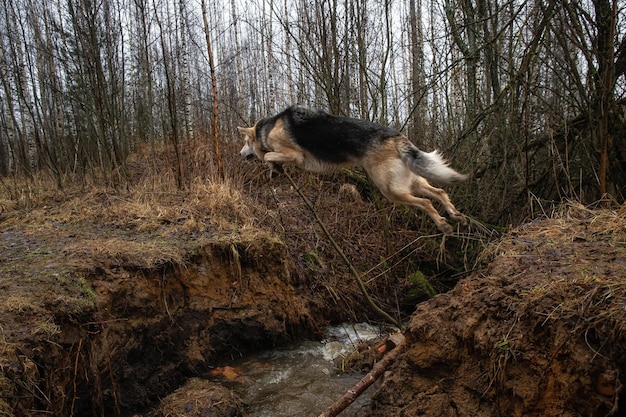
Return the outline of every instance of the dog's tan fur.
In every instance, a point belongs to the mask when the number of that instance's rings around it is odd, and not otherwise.
[[[444,190],[433,186],[426,179],[412,170],[401,156],[401,152],[414,146],[406,137],[400,134],[386,139],[380,143],[372,146],[361,158],[351,158],[345,162],[338,164],[320,160],[297,144],[286,129],[282,120],[278,118],[265,138],[256,139],[256,126],[249,128],[238,127],[239,132],[245,136],[246,143],[239,154],[245,157],[253,154],[259,159],[266,162],[274,170],[274,164],[293,164],[305,170],[316,172],[325,172],[351,166],[362,166],[385,197],[392,202],[416,207],[427,213],[443,233],[451,234],[453,229],[434,207],[429,198],[440,202],[453,220],[466,225],[466,217],[457,210]],[[437,175],[437,179],[450,183],[461,181],[466,177],[450,169],[435,153],[429,153],[435,171],[439,170],[442,175]]]
[[[383,195],[392,202],[416,207],[427,213],[441,231],[447,234],[452,234],[452,228],[438,212],[428,198],[416,197],[419,195],[431,198],[439,202],[454,220],[466,225],[467,220],[453,205],[447,193],[442,189],[434,187],[424,178],[411,171],[403,161],[398,157],[397,142],[407,140],[404,136],[399,136],[387,142],[379,149],[363,160],[361,164]]]

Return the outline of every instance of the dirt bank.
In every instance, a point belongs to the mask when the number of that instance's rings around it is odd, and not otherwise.
[[[85,243],[84,250],[68,250],[68,245],[83,245],[75,241],[51,248],[45,239],[36,239],[14,230],[0,232],[3,262],[2,273],[2,348],[1,352],[3,412],[24,415],[52,413],[56,415],[109,415],[150,405],[161,395],[174,389],[197,370],[204,369],[220,358],[240,355],[247,351],[286,343],[290,340],[314,335],[315,325],[303,301],[294,292],[281,243],[268,238],[251,241],[218,239],[199,245],[183,266],[168,266],[151,270],[133,266],[129,260],[108,259],[99,262]],[[20,255],[12,251],[25,244],[30,245],[28,252],[21,248],[18,253],[38,253],[27,271],[12,270],[10,260]]]
[[[527,224],[513,231],[486,252],[487,265],[484,269],[463,280],[451,291],[420,304],[412,317],[407,330],[407,350],[386,374],[368,416],[520,416],[525,415],[558,416],[591,416],[622,415],[626,410],[623,389],[624,375],[626,371],[626,212],[591,211],[580,207],[571,207],[555,218]]]
[[[124,191],[99,186],[62,189],[29,183],[7,194],[0,193],[0,416],[97,416],[126,415],[151,409],[189,379],[250,352],[319,336],[321,326],[346,320],[372,318],[345,266],[314,227],[306,207],[284,178],[269,180],[263,169],[251,181],[236,185],[198,180],[182,191],[156,174],[142,175],[147,163],[139,164],[132,183]],[[386,215],[377,214],[375,205],[353,193],[341,194],[341,183],[306,176],[297,178],[313,197],[321,216],[360,271],[371,271],[367,281],[372,296],[387,302],[385,309],[392,312],[406,289],[418,290],[427,280],[404,280],[403,270],[412,275],[422,260],[441,250],[439,236],[425,240],[417,231],[398,233],[393,241],[379,228]],[[384,208],[398,217],[419,221],[415,213],[394,211],[391,205]],[[380,262],[385,249],[394,254]],[[455,257],[446,252],[447,262]]]
[[[0,415],[17,416],[54,415],[120,415],[152,405],[181,385],[187,378],[227,358],[238,357],[248,351],[284,344],[306,337],[314,337],[318,330],[308,304],[321,306],[323,302],[313,303],[297,294],[293,262],[279,238],[251,224],[258,214],[228,187],[202,185],[194,190],[159,194],[120,195],[114,191],[81,193],[57,201],[49,200],[27,210],[3,211],[0,226]]]
[[[199,181],[182,191],[154,185],[155,177],[146,177],[151,187],[138,184],[123,192],[105,189],[48,194],[36,201],[0,200],[0,415],[17,416],[120,416],[151,409],[191,378],[249,352],[316,336],[319,327],[331,321],[372,317],[345,267],[313,225],[310,214],[289,184],[280,178],[269,181],[264,173],[236,187]],[[387,374],[369,416],[414,415],[604,415],[625,409],[622,391],[626,313],[626,222],[624,214],[571,207],[556,217],[519,227],[484,253],[484,267],[450,291],[418,306],[407,330],[408,350]],[[436,290],[447,290],[456,281],[434,280],[471,266],[481,240],[473,222],[454,240],[421,231],[432,223],[415,213],[371,200],[354,185],[347,194],[343,183],[303,175],[297,179],[315,197],[316,208],[358,270],[363,271],[370,292],[389,313],[399,306],[411,306]]]

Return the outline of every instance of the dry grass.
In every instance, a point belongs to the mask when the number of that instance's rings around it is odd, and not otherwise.
[[[180,225],[188,221],[196,221],[208,218],[216,221],[218,225],[222,222],[244,225],[252,222],[250,210],[240,194],[227,180],[215,183],[199,181],[194,181],[186,190],[178,190],[174,184],[162,181],[159,185],[142,183],[130,186],[122,190],[99,186],[92,186],[87,189],[77,186],[70,186],[63,190],[57,190],[44,180],[34,181],[29,180],[15,186],[12,190],[0,189],[0,202],[6,221],[22,222],[29,218],[35,221],[42,221],[41,215],[45,214],[48,220],[71,222],[97,221],[123,227],[153,229],[162,224],[171,224]],[[35,188],[39,191],[28,193],[28,197],[24,197],[23,190]]]
[[[518,281],[526,288],[518,288],[519,299],[514,301],[515,319],[508,334],[514,334],[519,323],[531,316],[540,328],[554,326],[567,328],[560,345],[555,347],[557,352],[566,344],[581,337],[592,353],[592,358],[599,356],[613,357],[620,354],[626,335],[626,210],[622,207],[616,210],[594,209],[574,203],[567,203],[556,209],[551,218],[525,224],[514,230],[486,251],[484,257],[494,262],[490,271],[491,276],[503,276],[512,283]]]
[[[194,180],[183,190],[178,189],[175,180],[170,176],[156,177],[150,173],[139,178],[137,182],[121,189],[92,185],[87,187],[83,184],[68,184],[64,190],[58,190],[47,178],[13,181],[11,185],[0,188],[1,218],[4,227],[18,229],[32,236],[67,238],[62,250],[66,253],[81,257],[90,256],[100,259],[107,258],[138,267],[153,268],[168,264],[184,264],[186,252],[193,246],[224,235],[245,239],[246,234],[256,235],[263,232],[257,227],[259,216],[268,220],[269,214],[251,205],[228,179],[215,182],[200,179]]]
[[[23,296],[7,296],[4,301],[4,307],[10,312],[21,314],[26,312],[30,313],[35,312],[43,312],[44,310],[37,300],[33,300],[32,298]]]
[[[58,190],[53,182],[43,175],[34,179],[4,181],[0,186],[0,201],[10,201],[0,216],[3,226],[18,229],[32,237],[59,241],[57,248],[71,259],[80,259],[97,264],[108,262],[138,268],[154,269],[169,265],[184,265],[198,248],[209,243],[227,246],[241,242],[264,242],[281,241],[294,264],[296,281],[349,308],[360,295],[345,266],[320,231],[309,211],[285,178],[280,176],[269,179],[267,168],[256,161],[241,161],[233,150],[233,159],[225,162],[229,172],[225,179],[217,179],[212,173],[204,150],[186,151],[185,188],[179,189],[169,149],[146,149],[129,158],[126,175],[127,181],[115,187],[106,186],[100,181],[65,182],[65,189]],[[389,311],[397,311],[397,301],[406,287],[412,285],[408,278],[418,270],[429,276],[442,274],[435,285],[438,291],[450,288],[454,282],[442,282],[449,270],[461,272],[472,267],[475,255],[490,237],[490,231],[473,222],[469,229],[459,227],[457,239],[446,239],[437,231],[429,218],[420,212],[391,204],[383,198],[363,174],[357,171],[333,175],[320,176],[293,169],[292,175],[300,188],[313,202],[318,213],[341,247],[364,277],[374,298],[384,299]]]

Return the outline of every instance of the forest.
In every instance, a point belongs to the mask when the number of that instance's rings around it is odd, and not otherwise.
[[[155,154],[154,170],[156,175],[171,175],[182,190],[195,178],[220,179],[237,174],[228,169],[242,142],[235,130],[296,103],[323,108],[333,113],[372,120],[398,129],[424,150],[440,149],[457,169],[470,174],[471,180],[456,195],[465,211],[492,224],[507,224],[533,210],[533,203],[572,200],[584,203],[623,201],[626,181],[626,4],[615,0],[293,0],[170,1],[166,0],[3,0],[0,16],[0,181],[8,189],[13,179],[49,178],[60,189],[71,183],[99,182],[118,186],[128,181],[127,158],[137,151]],[[165,151],[165,162],[155,156]]]
[[[216,400],[202,391],[197,397],[221,406],[233,394],[218,370],[236,370],[247,388],[251,372],[271,369],[263,364],[237,368],[239,359],[300,341],[323,340],[326,324],[384,321],[403,330],[405,341],[362,415],[622,415],[626,407],[624,396],[626,308],[626,0],[1,0],[0,13],[0,416],[145,416],[178,391],[181,411],[197,410],[186,388],[199,378],[229,394]],[[437,149],[468,181],[445,189],[468,222],[455,222],[452,236],[442,235],[424,214],[386,201],[359,168],[320,175],[289,168],[273,178],[260,161],[242,159],[239,152],[244,142],[237,130],[294,104],[317,107],[335,114],[374,121],[398,130],[425,152]],[[323,380],[313,366],[303,366],[307,377]],[[386,342],[369,352],[385,353]]]

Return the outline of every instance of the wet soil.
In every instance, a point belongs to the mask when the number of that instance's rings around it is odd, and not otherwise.
[[[227,366],[246,354],[319,336],[321,327],[331,322],[372,317],[345,267],[311,225],[310,216],[284,180],[266,188],[254,202],[220,184],[211,187],[203,183],[183,192],[124,194],[96,191],[47,200],[26,210],[18,204],[0,214],[0,416],[105,416],[146,415],[168,395],[176,408],[161,408],[164,413],[185,415],[194,395],[210,397],[206,410],[215,410],[222,401],[232,405],[229,412],[240,413],[239,403],[214,385],[183,385],[192,378]],[[622,383],[626,358],[626,216],[622,213],[571,207],[553,218],[523,225],[483,252],[483,265],[450,291],[418,305],[406,330],[407,350],[385,375],[368,416],[617,415],[625,410]],[[337,199],[319,199],[315,203],[328,227],[341,237],[340,244],[366,275],[369,289],[388,312],[407,302],[410,291],[426,286],[414,300],[446,287],[445,281],[428,281],[427,258],[455,269],[453,252],[462,249],[468,259],[470,246],[416,233],[415,216],[385,205],[382,217],[373,203],[339,191],[340,184],[314,180],[318,195],[338,195]],[[476,241],[476,230],[468,229],[466,241]],[[407,230],[397,224],[407,218]]]
[[[269,188],[265,170],[255,180],[264,183],[241,186],[199,180],[184,190],[158,183],[153,174],[141,177],[125,191],[101,187],[61,190],[26,187],[33,194],[0,195],[0,416],[122,416],[149,413],[162,399],[182,386],[188,379],[228,365],[249,353],[289,345],[300,340],[321,338],[324,325],[371,317],[349,273],[312,225],[310,214],[286,180],[274,179]],[[316,203],[325,221],[337,234],[349,257],[359,261],[359,268],[376,272],[385,238],[378,228],[372,203],[350,196],[349,206],[341,196],[336,199],[319,199]],[[387,274],[369,281],[370,292],[374,297],[390,288]],[[328,186],[336,196],[340,183],[315,180],[313,194]],[[403,246],[413,238],[408,234],[396,243]],[[347,207],[343,217],[337,216],[339,204]]]
[[[157,200],[144,201],[110,192],[79,193],[29,209],[0,212],[0,415],[15,416],[54,415],[58,416],[127,415],[132,411],[148,410],[192,376],[245,353],[318,336],[323,317],[314,318],[309,305],[324,307],[324,299],[312,303],[298,292],[293,276],[294,266],[279,238],[238,218],[253,218],[249,209],[229,190],[224,198],[217,189],[202,189],[195,192],[160,194]]]
[[[368,416],[596,416],[621,415],[626,412],[623,383],[626,370],[626,223],[625,210],[620,214],[603,211],[593,211],[574,206],[556,218],[529,223],[514,230],[485,252],[486,267],[460,282],[452,291],[437,296],[417,307],[406,330],[407,349],[386,373]]]
[[[280,242],[269,239],[250,241],[222,242],[218,239],[195,248],[185,266],[169,266],[153,269],[133,268],[131,263],[108,259],[99,262],[93,254],[68,249],[60,230],[53,230],[57,240],[9,229],[0,232],[2,264],[1,300],[3,308],[0,314],[2,345],[1,351],[3,412],[24,415],[52,413],[56,415],[110,415],[151,405],[159,396],[176,388],[190,375],[223,357],[240,355],[244,352],[286,343],[291,340],[314,335],[317,328],[302,299],[295,294]],[[19,270],[12,261],[25,257],[30,258],[27,270]],[[71,245],[81,245],[74,240]]]

